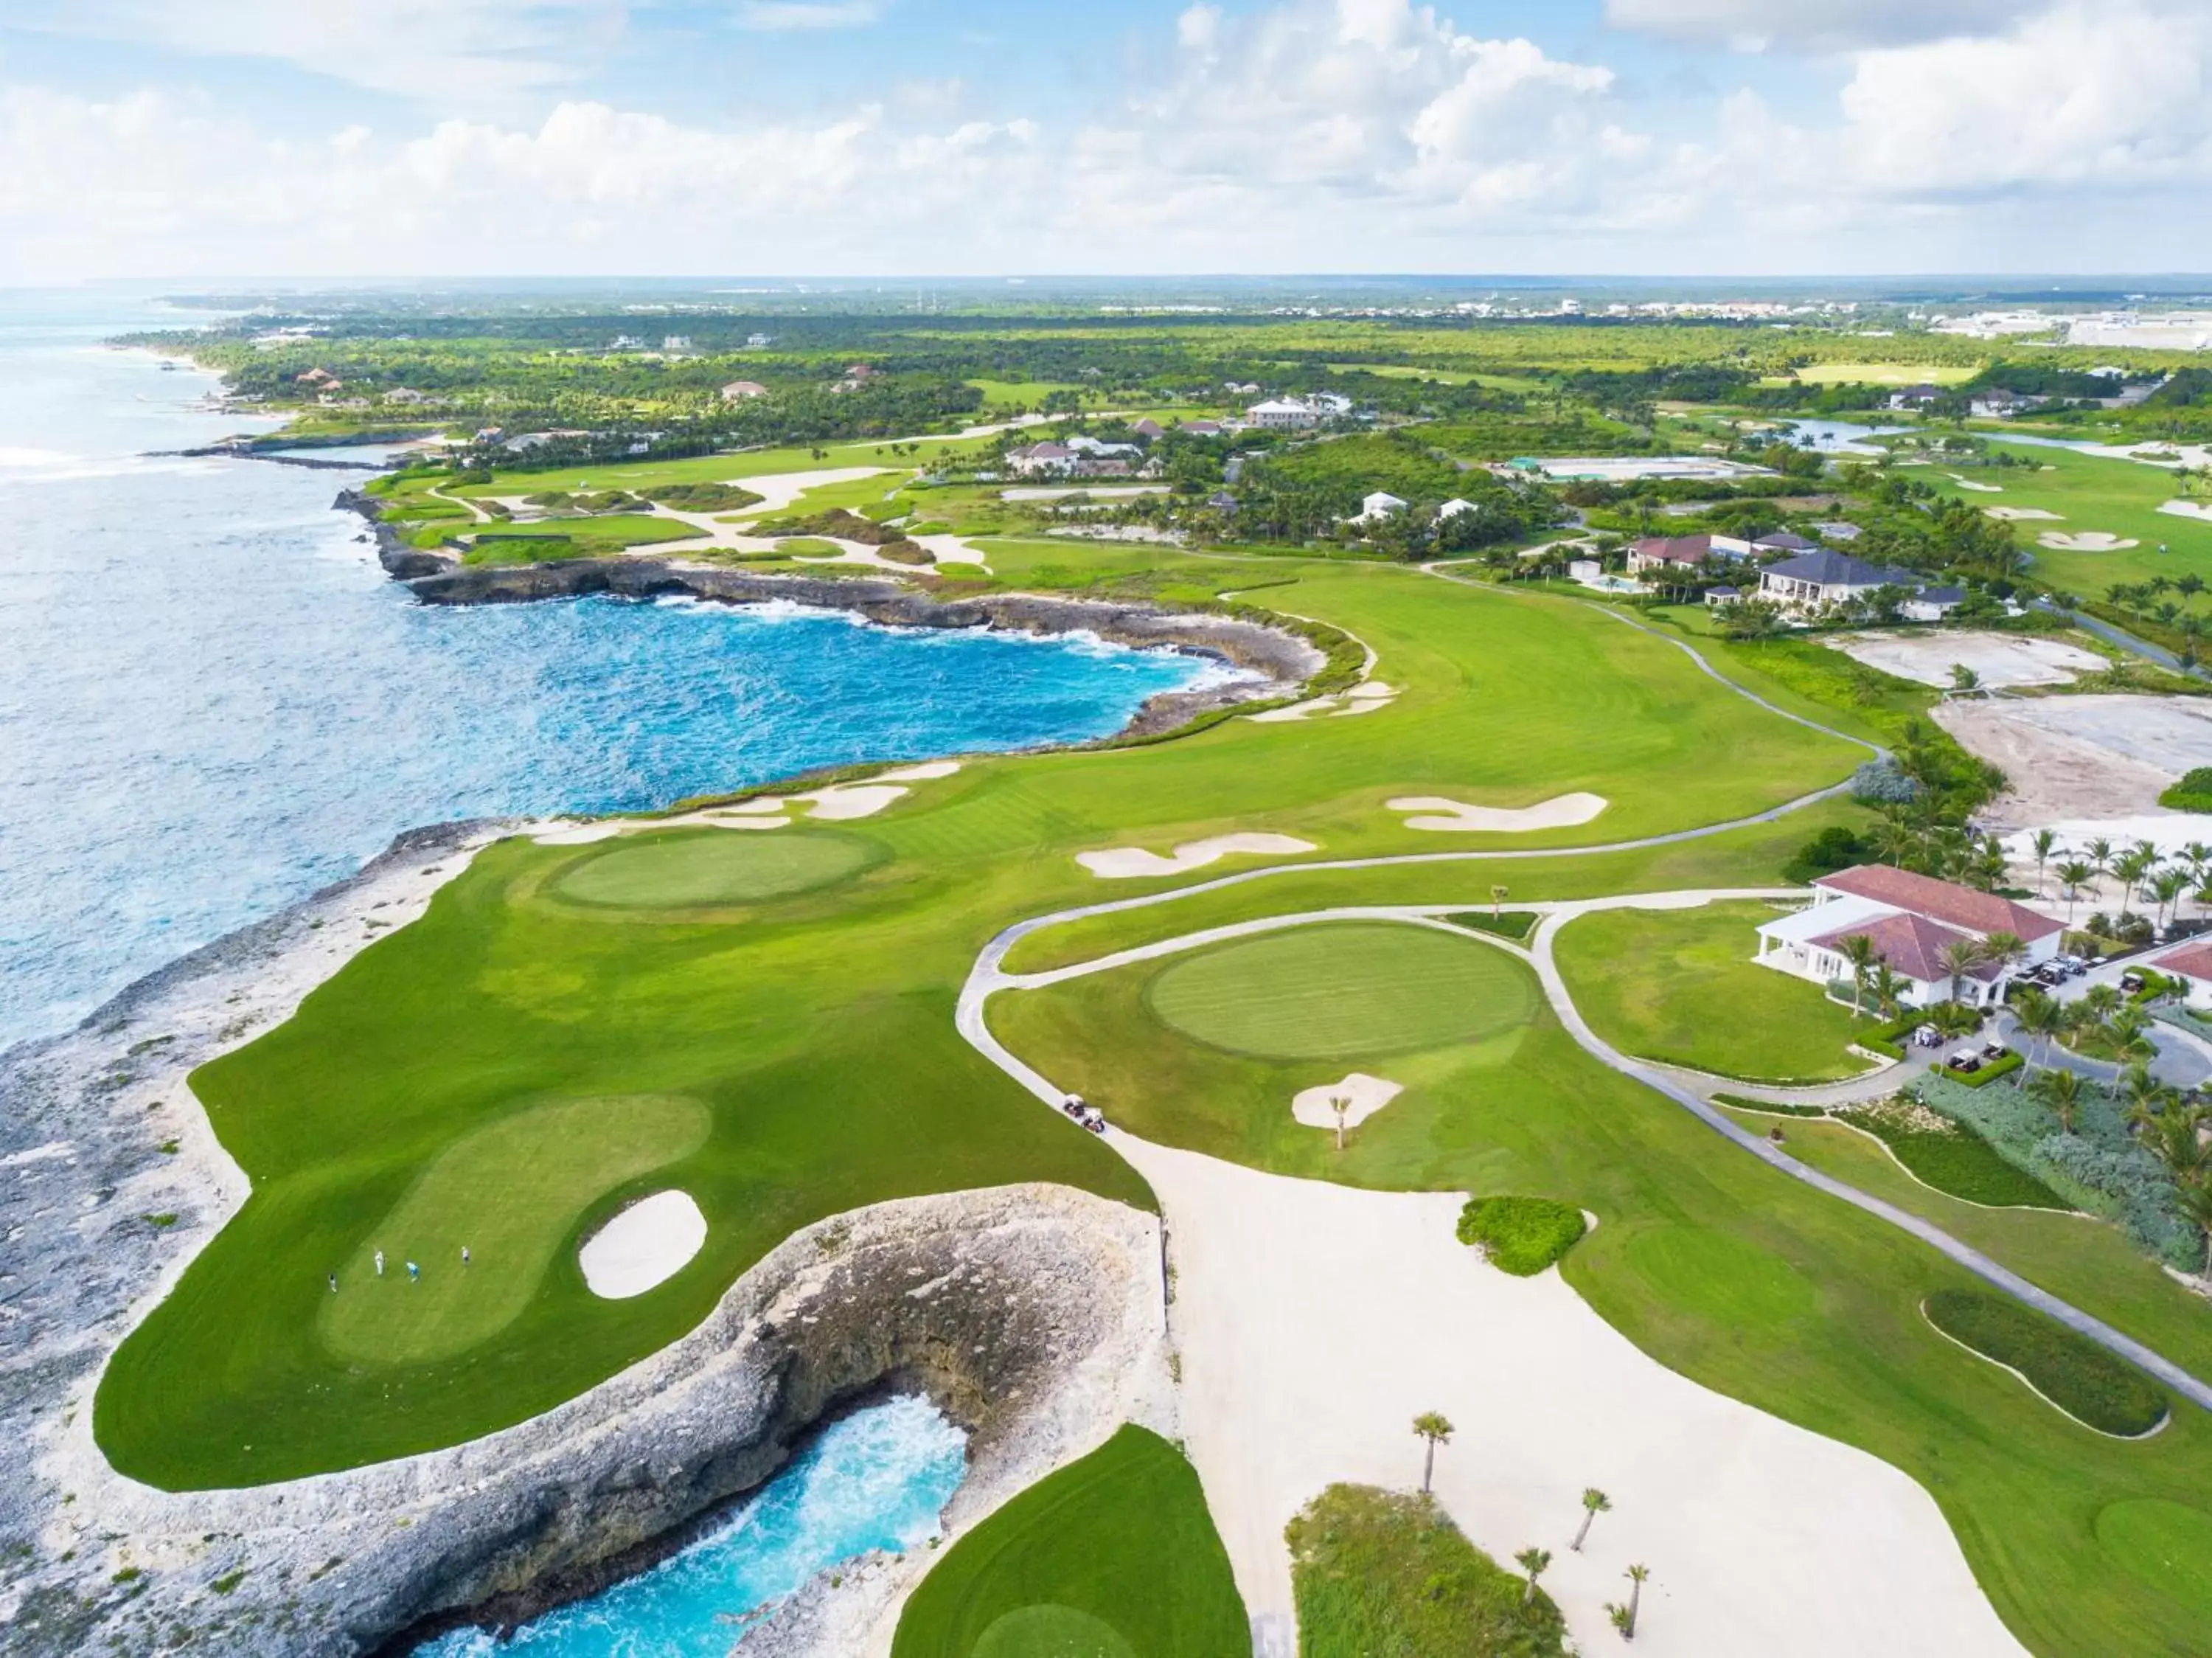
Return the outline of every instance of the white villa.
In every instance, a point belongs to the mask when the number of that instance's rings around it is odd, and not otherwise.
[[[1885,587],[1918,588],[1920,580],[1909,571],[1882,567],[1833,550],[1823,550],[1783,560],[1761,570],[1759,597],[1791,611],[1813,611],[1862,599]]]
[[[1249,426],[1264,430],[1299,430],[1317,426],[1322,417],[1318,411],[1307,403],[1295,399],[1271,399],[1253,405],[1246,411],[1245,423]]]
[[[1757,962],[1821,984],[1851,979],[1854,971],[1843,952],[1846,940],[1863,936],[1873,944],[1876,958],[1905,983],[1899,1000],[1912,1007],[1926,1007],[1951,998],[1954,973],[1945,957],[1953,945],[1978,946],[1996,933],[2008,933],[2021,940],[2023,955],[2012,963],[1978,961],[1959,976],[1961,999],[1978,1006],[1994,1005],[2014,975],[2056,957],[2064,929],[2060,922],[2001,897],[1887,866],[1871,864],[1817,878],[1811,906],[1759,927]]]
[[[1407,509],[1408,502],[1384,491],[1375,491],[1363,498],[1361,513],[1349,521],[1353,523],[1376,522]]]

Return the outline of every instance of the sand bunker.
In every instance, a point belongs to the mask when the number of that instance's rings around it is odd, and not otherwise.
[[[1826,642],[1855,660],[1889,674],[1924,685],[1948,687],[1953,683],[1953,667],[1962,665],[1974,673],[1983,687],[1996,688],[2070,683],[2079,674],[2101,671],[2106,661],[2086,649],[2051,639],[1980,632],[1954,633],[1892,633],[1840,636]]]
[[[2106,532],[2084,532],[2072,534],[2047,531],[2038,537],[2039,545],[2049,550],[2065,552],[2095,552],[2123,551],[2137,547],[2141,543],[2136,539],[2122,538]]]
[[[634,831],[702,826],[750,831],[773,831],[790,826],[795,820],[792,813],[805,806],[807,816],[820,821],[850,821],[873,816],[912,791],[907,785],[950,777],[963,770],[959,761],[939,760],[894,769],[865,783],[837,785],[790,796],[761,796],[731,805],[711,807],[678,817],[632,820],[615,820],[562,826],[533,836],[537,844],[580,846]]]
[[[2163,503],[2157,510],[2163,514],[2204,521],[2212,521],[2212,503],[2176,499]]]
[[[1354,1128],[1389,1104],[1404,1090],[1401,1084],[1355,1071],[1337,1082],[1302,1090],[1294,1096],[1291,1112],[1298,1123],[1334,1132],[1340,1121],[1334,1102],[1340,1099],[1349,1102],[1341,1119],[1344,1128]]]
[[[1985,516],[2002,521],[2062,521],[2063,515],[2044,509],[2005,506],[1983,508]]]
[[[1314,844],[1291,837],[1265,832],[1224,835],[1179,845],[1171,858],[1142,849],[1127,847],[1079,854],[1076,861],[1097,876],[1105,879],[1153,878],[1189,873],[1231,855],[1293,855],[1317,850]]]
[[[2003,493],[2002,486],[1969,480],[1954,472],[1946,475],[1959,487],[1970,491],[1987,493]]]
[[[2008,789],[1980,815],[1992,828],[2010,829],[2069,821],[2158,814],[2157,796],[2189,769],[2212,764],[2212,710],[2193,699],[2099,694],[2018,700],[1943,703],[1932,716],[1973,754],[2002,768],[2010,779]]]
[[[1621,1651],[1603,1607],[1624,1598],[1623,1563],[1648,1560],[1656,1570],[1635,1651],[1712,1658],[2020,1658],[2021,1649],[1993,1612],[1934,1499],[1905,1474],[1876,1458],[1702,1387],[1653,1360],[1599,1317],[1556,1271],[1522,1280],[1495,1271],[1453,1236],[1462,1198],[1452,1193],[1382,1193],[1262,1173],[1123,1137],[1116,1143],[1160,1198],[1176,1277],[1177,1342],[1184,1364],[1181,1425],[1255,1624],[1295,1650],[1285,1522],[1334,1480],[1406,1488],[1420,1476],[1419,1448],[1406,1425],[1418,1411],[1441,1411],[1458,1429],[1435,1461],[1437,1497],[1472,1541],[1502,1562],[1532,1544],[1553,1552],[1545,1582],[1583,1653]],[[1595,1484],[1612,1498],[1583,1554],[1570,1551],[1583,1489]]]
[[[681,1271],[699,1252],[707,1238],[707,1222],[694,1199],[683,1191],[671,1190],[653,1194],[623,1210],[584,1243],[579,1252],[579,1264],[590,1290],[603,1299],[624,1300],[647,1293]]]
[[[1346,692],[1317,698],[1286,706],[1267,710],[1249,716],[1255,722],[1267,723],[1297,722],[1314,717],[1345,717],[1372,713],[1389,706],[1400,694],[1399,688],[1380,681],[1369,680]]]
[[[1495,808],[1476,806],[1441,797],[1400,797],[1386,802],[1391,811],[1429,814],[1407,817],[1403,826],[1413,830],[1451,832],[1524,832],[1580,826],[1594,820],[1609,804],[1605,798],[1587,793],[1573,793],[1523,808]]]

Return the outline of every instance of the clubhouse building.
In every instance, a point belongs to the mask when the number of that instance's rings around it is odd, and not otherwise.
[[[1899,999],[1907,1005],[1923,1008],[1952,998],[1954,975],[1948,960],[1956,945],[1977,950],[1996,934],[2011,934],[2022,942],[2021,958],[2008,963],[1977,960],[1957,977],[1960,999],[1978,1007],[1996,1003],[2011,978],[2058,954],[2063,923],[2003,898],[1887,866],[1871,864],[1818,878],[1810,906],[1759,928],[1758,962],[1823,984],[1852,978],[1854,971],[1844,951],[1850,938],[1864,937],[1873,945],[1875,958],[1905,982]]]

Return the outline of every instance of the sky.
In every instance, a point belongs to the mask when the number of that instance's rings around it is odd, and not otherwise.
[[[1378,272],[1728,276],[2208,271],[2212,256],[2212,0],[1140,0],[1078,7],[949,0],[8,0],[0,11],[0,284],[107,278]]]

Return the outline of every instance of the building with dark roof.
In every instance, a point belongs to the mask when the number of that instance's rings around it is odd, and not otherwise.
[[[1784,559],[1761,570],[1759,597],[1790,611],[1814,611],[1863,599],[1885,586],[1917,589],[1921,583],[1913,572],[1876,565],[1843,552],[1826,548]]]

